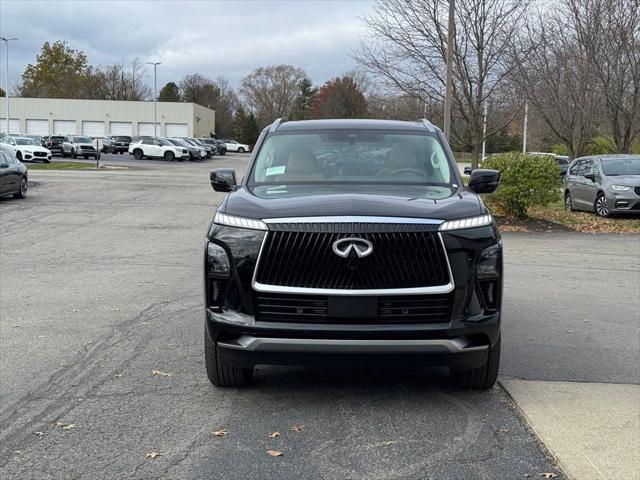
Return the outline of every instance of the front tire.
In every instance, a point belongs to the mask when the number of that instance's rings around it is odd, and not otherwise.
[[[489,389],[495,384],[498,375],[500,360],[501,340],[501,336],[499,335],[494,345],[489,348],[486,365],[473,369],[454,372],[455,376],[462,387],[472,389]]]
[[[18,192],[14,194],[14,198],[19,199],[23,199],[27,197],[28,183],[27,179],[24,175],[21,179],[20,184],[20,188]]]
[[[606,201],[606,196],[601,193],[597,195],[594,205],[595,212],[598,216],[606,218],[606,217],[610,217],[611,214]]]
[[[565,195],[565,200],[564,204],[565,206],[565,210],[568,212],[572,212],[574,211],[572,203],[572,200],[570,192],[566,192]]]
[[[71,155],[73,159],[76,159],[77,158],[77,154],[75,150],[76,149],[72,149],[71,151]]]
[[[245,149],[241,147],[240,146],[237,150],[237,153],[244,153],[245,151]]]
[[[16,151],[16,156],[17,160],[21,161],[21,162],[23,161],[23,157],[21,152],[19,150],[17,153]]]
[[[223,361],[219,354],[219,347],[210,339],[205,327],[204,337],[205,349],[205,360],[207,375],[211,383],[218,387],[236,387],[245,386],[252,379],[253,369],[240,368]]]

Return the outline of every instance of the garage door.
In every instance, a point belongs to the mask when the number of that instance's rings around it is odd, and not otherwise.
[[[45,136],[49,135],[49,123],[47,119],[26,119],[25,125],[26,129],[26,133],[29,134]]]
[[[10,129],[9,133],[11,134],[15,134],[20,133],[19,124],[19,123],[18,119],[10,119],[9,122]],[[6,132],[6,118],[0,120],[0,132]]]
[[[151,122],[139,122],[138,125],[138,136],[156,136],[156,133],[154,131],[154,124]],[[161,136],[161,123],[156,124],[157,132],[157,136]]]
[[[63,135],[76,134],[76,121],[57,120],[53,120],[53,125],[54,135]]]
[[[102,121],[82,121],[82,131],[83,135],[86,135],[92,137],[100,137],[105,135],[105,123]]]
[[[166,137],[184,137],[188,136],[188,128],[186,123],[165,123]]]
[[[131,122],[110,122],[109,130],[111,135],[117,135],[132,136],[132,126]]]

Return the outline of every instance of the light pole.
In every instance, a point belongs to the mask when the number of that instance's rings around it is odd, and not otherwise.
[[[445,136],[448,141],[450,134],[451,117],[452,103],[452,94],[453,84],[452,73],[453,53],[455,26],[455,0],[449,0],[448,32],[448,36],[446,56],[446,86],[444,104],[444,123],[443,128]]]
[[[527,150],[528,118],[528,101],[525,102],[524,113],[523,138],[522,153],[522,154],[526,154]]]
[[[156,106],[157,98],[157,65],[161,64],[161,62],[148,62],[146,63],[154,66],[154,136],[158,137],[157,132],[157,110]]]
[[[19,40],[15,37],[8,38],[0,36],[0,40],[4,41],[6,46],[6,61],[5,84],[5,95],[6,117],[6,134],[8,135],[10,134],[9,123],[10,118],[9,113],[9,60],[8,62],[9,54],[9,41]]]

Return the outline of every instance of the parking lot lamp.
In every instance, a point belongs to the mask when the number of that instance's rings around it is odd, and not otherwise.
[[[154,66],[154,136],[157,137],[157,111],[156,105],[157,101],[157,65],[161,64],[161,62],[148,62],[146,63]]]
[[[4,41],[6,46],[6,63],[5,80],[5,84],[6,92],[5,90],[6,120],[6,134],[10,135],[9,120],[10,119],[9,112],[9,64],[8,60],[9,56],[9,41],[19,40],[15,37],[8,38],[0,36],[0,40]]]

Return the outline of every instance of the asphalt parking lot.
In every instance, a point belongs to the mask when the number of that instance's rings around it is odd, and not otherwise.
[[[137,167],[129,170],[69,171],[33,171],[29,196],[25,201],[0,200],[0,382],[0,477],[5,478],[178,478],[425,479],[536,478],[548,471],[563,477],[502,387],[486,392],[463,391],[452,384],[446,372],[411,366],[403,370],[259,367],[254,385],[246,389],[217,390],[209,384],[204,371],[202,345],[203,316],[201,250],[206,227],[221,196],[210,190],[207,171],[213,166],[242,168],[249,155],[229,155],[198,163],[137,162],[130,157],[101,159],[108,164]],[[640,244],[633,237],[567,234],[505,234],[506,266],[502,379],[639,384],[638,297]],[[266,451],[278,450],[284,455],[272,458]],[[220,437],[210,433],[222,429],[229,433]]]

